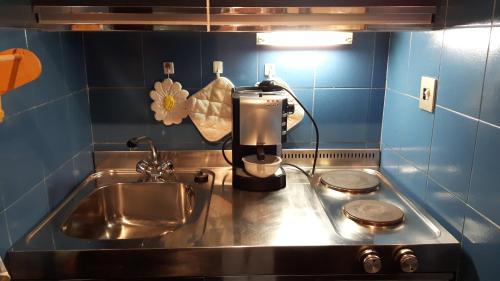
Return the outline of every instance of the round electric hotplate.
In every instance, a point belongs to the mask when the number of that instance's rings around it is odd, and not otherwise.
[[[327,185],[328,187],[338,191],[344,192],[359,193],[365,193],[374,191],[378,189],[380,183],[379,178],[375,175],[370,174],[362,171],[356,170],[338,170],[325,173],[321,177],[321,182]]]
[[[396,226],[403,222],[404,218],[404,213],[399,207],[387,202],[376,200],[355,200],[344,205],[343,210],[344,215],[350,219],[360,224],[364,225],[380,227]]]

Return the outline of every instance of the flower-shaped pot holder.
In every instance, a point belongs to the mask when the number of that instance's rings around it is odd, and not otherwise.
[[[162,82],[156,82],[154,85],[154,89],[150,93],[150,97],[154,100],[150,108],[155,112],[154,116],[157,121],[162,122],[167,126],[174,124],[180,124],[187,115],[186,100],[189,95],[187,91],[182,89],[182,85],[178,82],[174,82],[170,79],[166,79]]]

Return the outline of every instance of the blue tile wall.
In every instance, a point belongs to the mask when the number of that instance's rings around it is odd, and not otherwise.
[[[500,182],[500,163],[496,157],[495,152],[500,151],[500,129],[480,122],[477,137],[476,150],[469,194],[468,199],[469,204],[484,214],[498,225],[500,225],[500,205],[498,201],[500,197],[500,190],[497,183]]]
[[[467,254],[463,259],[461,269],[461,280],[497,280],[500,275],[500,268],[497,263],[490,261],[498,254],[500,247],[500,230],[498,226],[494,224],[486,217],[480,213],[468,208],[465,217],[463,236],[463,247]]]
[[[55,207],[79,181],[93,170],[91,126],[83,44],[83,37],[81,33],[40,32],[32,30],[16,29],[0,29],[0,50],[18,47],[27,48],[37,54],[41,61],[43,70],[40,79],[2,96],[6,117],[0,125],[0,256],[42,219],[50,209]]]
[[[316,82],[316,87],[326,88],[330,87],[341,88],[371,88],[373,75],[372,75],[374,59],[374,45],[376,42],[376,33],[361,33],[356,36],[357,43],[353,46],[346,45],[338,47],[335,52],[325,51],[331,54],[323,55],[318,63]],[[380,73],[386,72],[384,71],[377,71]]]
[[[313,141],[315,144],[315,139],[313,131],[313,126],[311,122],[307,118],[307,116],[305,116],[303,121],[290,130],[290,132],[287,136],[287,143],[285,143],[285,148],[305,147],[308,148],[308,147],[312,148]],[[313,89],[300,89],[293,91],[296,95],[309,112],[313,111]]]
[[[385,91],[384,89],[372,89],[370,93],[369,106],[367,118],[367,137],[366,135],[367,142],[374,143],[378,143],[380,139],[381,133],[381,124],[382,120]]]
[[[347,146],[351,144],[356,147],[364,147],[367,139],[367,117],[370,95],[371,93],[369,89],[317,89],[315,97],[317,101],[314,114],[318,126],[320,131],[320,143],[321,147],[327,147],[336,143],[342,143]]]
[[[437,77],[439,73],[440,59],[443,40],[443,31],[433,31],[429,32],[424,32],[412,33],[411,40],[412,47],[410,51],[408,64],[409,70],[407,73],[408,85],[408,93],[415,97],[419,97],[419,95],[421,76]]]
[[[430,213],[434,215],[434,217],[438,218],[455,237],[456,239],[460,240],[467,206],[449,191],[445,189],[430,178],[428,182],[426,198],[426,202],[429,208]]]
[[[480,28],[446,29],[444,36],[444,44],[440,75],[440,94],[438,97],[438,103],[448,108],[474,117],[478,117],[480,108],[481,93],[484,77],[484,72],[487,54],[490,31],[491,28]]]
[[[488,63],[486,67],[486,72],[484,82],[484,86],[482,100],[481,111],[480,115],[482,120],[496,125],[500,125],[500,114],[498,110],[500,107],[500,95],[498,94],[500,91],[500,78],[498,74],[500,71],[500,27],[494,27],[492,30],[488,58]]]
[[[433,134],[431,149],[431,155],[429,163],[429,176],[439,183],[446,187],[461,199],[466,200],[469,187],[470,177],[473,159],[477,126],[477,120],[471,119],[454,113],[438,107],[435,114]]]
[[[391,35],[388,65],[388,74],[382,128],[382,170],[410,196],[425,207],[435,217],[462,243],[463,253],[458,271],[460,280],[497,280],[500,274],[498,266],[492,261],[500,250],[500,217],[498,180],[500,144],[500,104],[498,82],[498,72],[500,65],[499,31],[492,24],[492,1],[476,1],[448,0],[447,26],[444,30],[427,32],[395,33]],[[438,78],[437,106],[434,114],[418,110],[418,94],[421,75]]]
[[[387,88],[397,91],[403,92],[407,92],[408,84],[408,73],[409,59],[411,39],[412,33],[408,32],[392,33],[391,35],[390,44],[390,54],[388,59],[387,78]]]
[[[143,34],[144,73],[145,77],[146,85],[152,85],[157,81],[164,79],[163,68],[161,62],[170,61],[177,62],[182,61],[182,63],[175,64],[175,79],[186,82],[182,83],[184,88],[192,88],[197,89],[201,88],[202,83],[199,71],[201,64],[200,51],[201,53],[200,43],[201,37],[200,33],[184,33],[180,32],[164,33],[149,32]],[[183,42],[179,44],[175,42]]]
[[[224,75],[228,78],[236,85],[253,85],[257,82],[258,54],[255,37],[244,33],[237,34],[221,33],[204,33],[200,35],[202,40],[201,44],[202,52],[201,54],[202,62],[201,66],[202,86],[211,82],[214,78],[212,63],[214,61],[224,61]]]
[[[387,69],[387,65],[389,45],[389,33],[376,33],[375,44],[374,67],[377,71],[373,72],[372,85],[373,88],[385,88],[386,84],[386,77],[387,71],[378,71],[380,69]]]
[[[104,33],[89,33],[85,34],[85,51],[88,83],[89,87],[139,87],[144,86],[144,72],[142,40],[142,34],[138,33],[119,32],[114,34]]]
[[[355,33],[353,45],[316,49],[285,49],[257,46],[255,33],[195,33],[159,32],[125,33],[85,33],[84,37],[95,150],[123,150],[125,141],[134,135],[144,134],[153,137],[160,147],[166,149],[220,149],[220,143],[206,143],[188,117],[181,124],[168,127],[154,120],[150,107],[151,101],[149,94],[154,82],[165,78],[162,68],[162,61],[174,61],[175,73],[172,78],[180,83],[192,94],[214,79],[211,62],[221,59],[224,63],[224,74],[237,86],[248,86],[264,79],[264,64],[272,63],[276,64],[276,75],[288,82],[304,104],[323,126],[321,144],[328,147],[344,147],[352,144],[358,147],[379,147],[379,142],[387,60],[388,33]],[[286,147],[304,148],[312,146],[315,141],[310,121],[306,117],[298,127],[291,130]]]

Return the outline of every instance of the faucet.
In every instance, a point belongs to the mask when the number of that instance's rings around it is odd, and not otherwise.
[[[137,163],[136,168],[137,172],[146,176],[146,181],[165,181],[165,177],[164,179],[163,176],[169,176],[173,175],[174,169],[173,162],[169,160],[163,161],[158,160],[158,154],[152,139],[146,136],[141,136],[132,138],[127,141],[127,146],[130,148],[136,148],[139,143],[148,143],[151,155],[149,160],[142,160]]]

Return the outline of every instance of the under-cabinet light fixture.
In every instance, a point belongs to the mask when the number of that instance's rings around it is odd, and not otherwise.
[[[284,31],[281,32],[257,33],[257,45],[265,45],[285,47],[319,47],[339,45],[352,44],[353,36],[352,32],[321,31]]]

